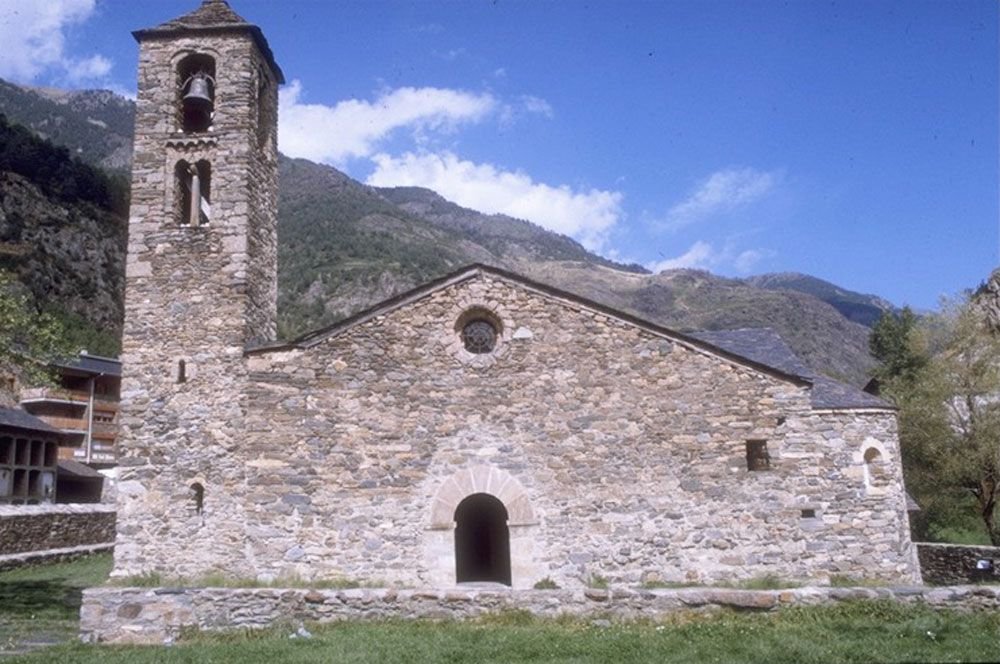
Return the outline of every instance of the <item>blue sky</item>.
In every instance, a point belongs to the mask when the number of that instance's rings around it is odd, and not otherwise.
[[[1000,240],[998,177],[998,6],[997,2],[761,1],[558,2],[496,1],[351,2],[231,0],[234,10],[262,27],[289,82],[282,92],[280,150],[330,164],[367,183],[425,185],[468,207],[522,217],[574,237],[601,254],[657,269],[688,266],[732,276],[796,270],[919,308],[933,308],[940,297],[977,284],[997,265]],[[38,85],[134,90],[137,49],[128,31],[157,24],[197,7],[198,0],[0,0],[0,77]]]

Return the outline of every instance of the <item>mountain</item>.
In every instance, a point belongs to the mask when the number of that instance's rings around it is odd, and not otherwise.
[[[279,332],[284,339],[329,323],[471,262],[492,264],[680,330],[773,327],[814,370],[854,383],[863,383],[873,362],[867,350],[868,326],[891,305],[877,297],[851,292],[810,276],[798,274],[764,275],[743,280],[722,278],[703,271],[675,270],[653,275],[640,266],[619,264],[590,252],[574,240],[506,215],[488,215],[453,204],[430,190],[413,187],[377,188],[367,186],[328,166],[282,157],[279,164]],[[133,103],[105,92],[66,93],[17,87],[0,81],[0,110],[20,119],[40,135],[66,146],[74,155],[108,168],[122,168],[121,156],[130,144]],[[89,294],[102,290],[120,297],[118,284],[79,266],[81,261],[93,263],[95,258],[69,246],[54,246],[50,241],[32,264],[43,288],[70,296],[87,290],[81,285],[60,291],[61,285],[78,278],[91,283]],[[104,237],[113,224],[95,228],[80,223],[79,232],[98,233],[100,246],[123,241],[123,227]],[[121,269],[121,257],[108,250],[98,262],[110,270]],[[92,306],[67,303],[74,311],[92,312]],[[121,321],[96,320],[113,331]],[[120,312],[120,302],[116,307],[100,306],[101,311]]]
[[[0,268],[14,274],[32,296],[36,306],[58,316],[71,328],[73,340],[95,353],[116,352],[123,314],[124,266],[126,226],[124,211],[126,194],[119,183],[94,167],[71,158],[67,149],[54,146],[23,127],[9,124],[0,115]]]
[[[594,254],[569,237],[549,231],[533,223],[500,214],[489,215],[460,206],[445,199],[432,190],[418,187],[396,187],[392,188],[375,188],[378,193],[405,211],[431,222],[437,226],[455,231],[491,252],[495,257],[518,261],[559,260],[580,261],[590,264],[606,266],[628,272],[648,274],[648,270],[637,264],[624,265]]]
[[[134,102],[106,90],[66,91],[44,88],[22,87],[0,79],[0,112],[13,122],[30,128],[40,137],[69,148],[75,156],[113,172],[127,173],[131,160],[134,119]]]
[[[292,335],[329,323],[467,263],[482,262],[509,269],[589,299],[680,330],[771,327],[778,331],[807,364],[816,370],[853,383],[863,383],[873,363],[868,351],[868,328],[843,316],[835,307],[809,293],[787,288],[764,288],[746,280],[722,278],[700,270],[671,270],[653,276],[639,266],[618,264],[591,253],[570,238],[549,232],[531,223],[500,215],[487,215],[461,207],[428,190],[414,187],[374,188],[361,184],[333,168],[302,160],[282,159],[280,170],[279,233],[279,307],[282,333]]]
[[[793,272],[767,274],[750,277],[745,280],[750,285],[770,290],[791,290],[811,295],[833,306],[847,319],[869,327],[873,326],[883,313],[896,311],[896,307],[881,297],[849,291],[829,282],[812,276]]]

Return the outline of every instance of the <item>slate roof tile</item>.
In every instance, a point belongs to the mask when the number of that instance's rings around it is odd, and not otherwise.
[[[769,328],[752,328],[748,329],[688,332],[691,336],[751,360],[812,381],[811,398],[812,407],[820,409],[893,408],[889,403],[858,388],[819,374],[809,369],[794,353],[777,332]]]

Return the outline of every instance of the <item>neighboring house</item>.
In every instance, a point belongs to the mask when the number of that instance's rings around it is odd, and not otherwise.
[[[59,450],[59,458],[78,462],[99,469],[110,468],[117,464],[116,448],[121,377],[121,364],[120,360],[90,355],[83,352],[76,359],[53,365],[58,375],[54,386],[23,389],[21,393],[21,408],[65,433],[64,440]]]
[[[337,578],[439,587],[480,580],[525,588],[545,579],[576,588],[599,576],[617,583],[725,581],[769,575],[822,581],[836,575],[911,582],[920,578],[906,516],[895,410],[882,400],[807,370],[775,334],[763,330],[686,335],[499,269],[472,265],[292,342],[276,343],[277,238],[277,89],[283,78],[263,35],[221,0],[207,0],[197,11],[137,34],[140,56],[124,320],[118,521],[114,576],[159,572],[166,577],[194,577],[213,572],[246,578]]]
[[[0,407],[0,503],[9,504],[29,505],[55,502],[57,494],[56,480],[57,476],[58,449],[63,437],[62,432],[43,421],[19,409]]]

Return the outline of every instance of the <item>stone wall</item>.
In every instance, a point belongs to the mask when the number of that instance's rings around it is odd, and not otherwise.
[[[814,411],[805,384],[659,332],[483,272],[358,322],[301,348],[255,352],[247,360],[249,391],[234,396],[230,377],[217,383],[217,391],[178,385],[174,399],[215,420],[207,434],[227,444],[183,445],[174,430],[161,441],[143,434],[149,453],[140,483],[124,480],[119,487],[135,517],[120,529],[118,576],[155,569],[171,576],[195,577],[213,571],[254,578],[342,578],[399,585],[445,587],[455,584],[455,507],[470,494],[488,493],[501,499],[508,514],[513,586],[527,588],[547,576],[565,587],[583,587],[593,575],[632,585],[645,581],[706,582],[762,576],[824,580],[833,575],[894,580],[919,578],[908,534],[892,411]],[[497,349],[488,356],[472,356],[461,347],[455,322],[476,307],[493,312],[502,331]],[[866,483],[863,453],[875,444],[890,458],[890,480],[875,488]],[[747,471],[746,441],[766,439],[772,465],[767,471]],[[200,514],[187,488],[193,481],[206,488]],[[169,425],[193,439],[192,428],[179,411]],[[232,407],[245,403],[245,416],[229,420]],[[155,417],[141,426],[161,426]]]
[[[98,504],[72,505],[0,506],[0,556],[112,543],[115,538],[115,506]]]
[[[917,543],[916,547],[918,551],[922,575],[925,583],[945,585],[949,584],[990,581],[995,582],[1000,581],[1000,547],[931,543]],[[980,567],[981,561],[988,561],[989,567]]]
[[[645,619],[654,621],[674,612],[708,610],[725,607],[740,610],[770,611],[786,607],[831,604],[843,601],[872,600],[892,600],[949,609],[997,611],[1000,607],[1000,587],[963,586],[947,588],[833,588],[810,587],[785,590],[759,591],[704,588],[671,590],[505,590],[402,590],[368,589],[338,590],[189,588],[99,588],[84,590],[81,614],[81,638],[90,642],[157,644],[177,637],[184,629],[218,630],[265,627],[306,622],[328,623],[343,620],[426,619],[463,619],[510,610],[527,611],[539,617],[577,616],[621,620]]]

